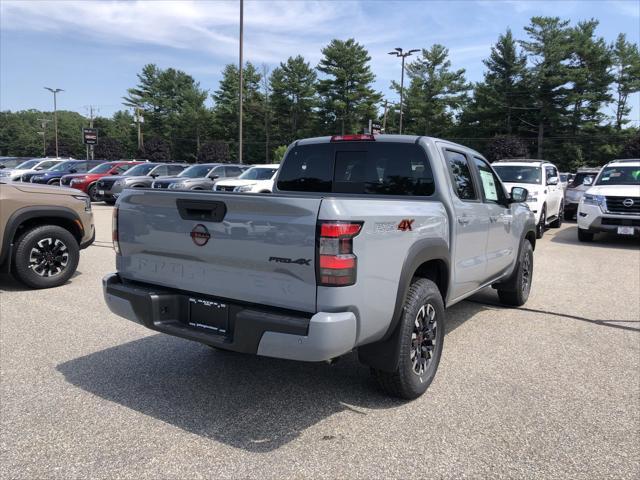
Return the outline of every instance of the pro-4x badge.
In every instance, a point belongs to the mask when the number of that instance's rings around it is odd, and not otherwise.
[[[403,231],[412,231],[412,224],[414,223],[415,219],[403,219],[398,225],[398,230]]]

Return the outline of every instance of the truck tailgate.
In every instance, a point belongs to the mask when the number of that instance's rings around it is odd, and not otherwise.
[[[316,306],[315,251],[316,224],[321,199],[270,195],[128,190],[119,200],[118,227],[121,253],[117,259],[117,267],[122,278],[144,282],[217,297],[314,313]]]

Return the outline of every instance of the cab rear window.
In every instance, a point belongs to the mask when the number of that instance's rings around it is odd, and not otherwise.
[[[356,142],[347,144],[316,144],[294,147],[284,160],[278,180],[278,189],[282,191],[300,191],[334,193],[393,195],[422,196],[431,196],[435,190],[434,179],[426,153],[419,145],[406,143],[395,143]]]

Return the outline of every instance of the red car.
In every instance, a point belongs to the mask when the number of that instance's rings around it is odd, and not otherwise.
[[[60,185],[77,189],[82,191],[88,194],[92,201],[97,201],[96,194],[96,183],[100,178],[111,175],[121,175],[130,168],[142,162],[136,161],[114,161],[112,162],[106,162],[97,166],[85,173],[70,174],[62,177],[60,181]]]

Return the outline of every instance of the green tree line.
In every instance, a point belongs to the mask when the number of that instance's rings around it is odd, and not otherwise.
[[[421,49],[406,65],[405,100],[403,108],[403,133],[442,137],[476,148],[492,159],[514,156],[549,159],[566,169],[584,165],[598,165],[619,156],[638,156],[638,128],[630,126],[631,96],[640,90],[640,55],[637,45],[621,34],[610,45],[597,32],[598,22],[592,19],[574,24],[556,17],[533,17],[518,40],[510,30],[499,36],[484,62],[485,72],[482,81],[469,83],[465,70],[453,66],[446,46],[435,44]],[[280,159],[285,145],[300,137],[363,132],[370,120],[384,124],[386,133],[398,133],[399,104],[387,101],[375,89],[370,53],[354,39],[333,40],[322,49],[322,58],[315,67],[301,56],[290,57],[271,70],[265,65],[245,64],[243,72],[244,163],[261,163]],[[142,158],[191,161],[238,161],[238,66],[226,65],[217,89],[208,91],[186,72],[149,64],[138,75],[138,83],[123,96],[123,108],[110,118],[100,117],[93,122],[99,130],[99,142],[94,151],[96,158]],[[41,124],[52,116],[50,112],[30,111],[0,112],[0,154],[25,156],[54,153],[52,122]],[[60,155],[84,156],[80,133],[87,120],[76,112],[60,111],[58,115]],[[143,149],[138,149],[136,111],[143,117]],[[399,94],[399,84],[393,81],[389,86]]]

